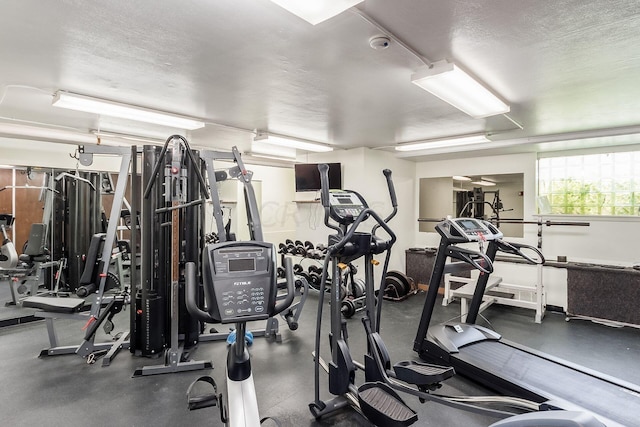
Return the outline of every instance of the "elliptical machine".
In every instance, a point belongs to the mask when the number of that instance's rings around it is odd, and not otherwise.
[[[322,187],[321,198],[325,213],[325,225],[337,232],[328,237],[328,247],[321,283],[318,311],[314,361],[315,399],[309,406],[311,412],[317,419],[351,405],[376,425],[408,426],[417,420],[417,415],[384,380],[387,367],[381,357],[388,361],[388,354],[378,334],[383,291],[384,285],[375,297],[373,267],[379,263],[373,259],[374,255],[386,253],[382,274],[383,284],[390,257],[390,250],[396,240],[396,236],[387,224],[397,213],[397,203],[390,170],[382,171],[385,176],[393,208],[392,213],[384,219],[371,209],[361,195],[354,191],[346,190],[328,190],[328,165],[323,164],[319,166]],[[346,324],[343,320],[342,306],[340,302],[340,270],[346,269],[350,263],[364,256],[365,314],[362,320],[367,334],[369,351],[365,358],[365,364],[358,363],[351,356],[349,349]],[[329,337],[331,352],[331,361],[327,364],[320,356],[321,327],[326,278],[330,262],[332,280],[330,292],[331,316],[331,330]],[[320,370],[321,365],[329,375],[329,390],[335,397],[326,401],[320,400]],[[355,384],[356,370],[365,371],[365,383],[358,388]],[[375,225],[368,231],[357,231],[367,219],[375,220]],[[376,236],[376,232],[380,227],[389,235],[386,239]],[[406,362],[406,368],[401,372],[408,372],[414,369],[414,362]],[[444,372],[451,371],[445,367]],[[426,364],[416,363],[421,366]]]

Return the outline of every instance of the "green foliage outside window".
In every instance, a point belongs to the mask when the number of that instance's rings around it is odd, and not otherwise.
[[[538,195],[547,200],[551,211],[542,213],[577,215],[615,215],[636,216],[640,215],[640,152],[625,152],[621,153],[598,154],[538,159]]]

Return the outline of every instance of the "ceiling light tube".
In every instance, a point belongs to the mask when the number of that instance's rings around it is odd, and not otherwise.
[[[364,0],[270,0],[274,3],[312,24],[315,25],[331,18],[362,2]]]
[[[493,93],[453,63],[445,61],[438,61],[412,75],[411,82],[476,119],[510,112],[510,107]]]
[[[496,184],[496,183],[488,181],[482,180],[478,181],[473,181],[470,183],[483,186],[495,186]]]
[[[116,132],[108,132],[96,130],[89,131],[94,135],[99,138],[115,139],[120,140],[124,140],[132,142],[139,142],[147,144],[162,144],[166,141],[163,139],[154,138],[136,135],[133,135]]]
[[[315,152],[328,152],[333,151],[333,147],[318,143],[306,141],[268,134],[269,133],[260,133],[254,138],[254,142],[258,142],[280,146]]]
[[[53,106],[91,113],[108,116],[161,125],[175,128],[192,130],[204,127],[205,123],[199,120],[173,114],[120,103],[62,91],[56,91],[53,101]]]
[[[481,135],[469,135],[450,138],[416,142],[399,145],[395,147],[395,151],[413,151],[452,147],[487,143],[491,141],[483,134]]]
[[[460,181],[471,181],[472,179],[466,176],[452,176],[453,180]]]
[[[15,124],[9,123],[0,123],[0,136],[19,139],[25,139],[49,142],[56,142],[76,144],[94,144],[98,141],[95,136],[87,133],[76,132],[68,130]]]
[[[251,153],[255,156],[259,154],[270,156],[275,156],[279,158],[286,158],[290,160],[295,159],[297,155],[295,148],[280,146],[275,145],[267,143],[263,143],[263,141],[255,141],[255,140],[251,142]]]
[[[253,158],[258,158],[271,160],[275,160],[283,162],[295,163],[296,159],[295,158],[291,158],[274,155],[265,154],[253,152],[246,152],[245,155],[247,155]]]

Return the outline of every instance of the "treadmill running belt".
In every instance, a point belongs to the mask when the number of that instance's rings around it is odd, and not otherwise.
[[[633,390],[597,378],[558,363],[536,356],[503,343],[486,341],[473,344],[460,349],[460,353],[451,355],[452,357],[516,384],[526,384],[526,388],[550,399],[555,397],[568,401],[625,426],[640,426],[640,394]],[[491,388],[491,383],[485,385]]]

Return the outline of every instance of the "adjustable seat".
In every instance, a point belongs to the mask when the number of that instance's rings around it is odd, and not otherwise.
[[[47,228],[46,224],[40,223],[35,223],[31,225],[29,237],[23,252],[19,257],[20,261],[29,265],[32,265],[37,262],[47,262],[50,258],[48,249],[46,247],[46,235]]]

